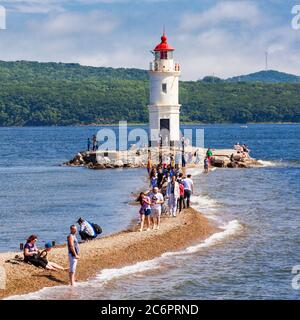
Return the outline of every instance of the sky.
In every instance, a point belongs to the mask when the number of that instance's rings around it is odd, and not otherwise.
[[[181,64],[182,80],[196,80],[208,75],[213,75],[223,78],[254,72],[265,69],[265,53],[268,52],[268,67],[272,69],[300,75],[300,28],[297,30],[297,7],[292,14],[292,8],[299,3],[300,14],[300,0],[154,0],[0,0],[0,5],[6,9],[6,29],[0,30],[0,60],[11,61],[18,60],[66,62],[79,63],[83,65],[113,67],[119,67],[147,69],[152,58],[150,51],[158,44],[164,27],[170,44],[175,48],[175,60]],[[0,11],[0,28],[1,26],[1,9]]]

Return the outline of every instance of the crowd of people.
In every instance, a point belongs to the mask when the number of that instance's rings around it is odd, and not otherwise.
[[[244,158],[249,158],[250,151],[249,147],[245,144],[241,144],[238,142],[233,146],[234,150]]]
[[[172,167],[172,162],[169,166],[167,164],[148,167],[148,171],[150,183],[150,191],[147,193],[141,192],[137,200],[138,200],[141,206],[139,211],[140,217],[140,231],[144,230],[145,224],[147,232],[152,229],[155,230],[159,229],[161,214],[164,213],[168,214],[170,217],[174,217],[184,209],[190,207],[190,198],[194,191],[194,185],[191,174],[185,176],[177,166]]]
[[[170,155],[170,161],[168,165],[166,163],[153,166],[150,159],[147,166],[150,184],[150,191],[146,193],[141,192],[138,198],[140,205],[140,227],[139,231],[148,230],[158,230],[160,227],[161,216],[163,212],[171,217],[175,217],[185,208],[190,208],[191,196],[194,192],[194,184],[191,174],[185,175],[183,171],[176,165],[174,156]],[[24,258],[24,262],[49,270],[55,271],[60,270],[69,270],[70,285],[74,285],[76,269],[79,258],[79,243],[76,235],[78,231],[76,225],[70,225],[70,232],[67,238],[67,242],[69,267],[67,268],[49,260],[49,254],[55,245],[54,243],[47,242],[43,250],[39,250],[36,244],[37,240],[37,235],[31,235],[27,240],[23,250]],[[79,234],[83,242],[95,239],[102,231],[101,227],[80,217],[77,222],[79,226]],[[204,161],[204,171],[208,172],[211,160],[213,156],[212,149],[208,148]],[[188,154],[187,159],[188,163],[192,161],[194,156],[196,162],[200,163],[200,156],[197,149],[194,154]],[[92,139],[92,150],[96,150],[98,145],[95,134]],[[90,138],[88,141],[88,151],[91,147]]]
[[[69,266],[70,267],[66,268],[56,263],[49,261],[48,256],[55,244],[50,242],[46,242],[44,250],[39,250],[36,244],[38,237],[34,235],[29,236],[23,249],[24,261],[25,262],[37,267],[52,271],[63,270],[69,270],[70,285],[74,285],[75,281],[75,275],[76,271],[77,263],[79,259],[79,244],[78,240],[76,236],[77,232],[77,228],[74,224],[70,226],[70,232],[67,238],[68,256],[69,262]],[[79,225],[79,233],[81,237],[82,241],[89,241],[94,239],[103,232],[99,225],[92,223],[80,217],[77,222]]]

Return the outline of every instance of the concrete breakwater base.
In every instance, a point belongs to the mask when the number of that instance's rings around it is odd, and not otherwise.
[[[96,170],[120,168],[143,168],[147,167],[148,159],[150,158],[153,165],[159,164],[161,159],[163,163],[170,164],[173,157],[175,164],[179,164],[179,168],[181,166],[182,154],[182,150],[177,150],[170,148],[144,148],[140,149],[132,148],[130,150],[122,151],[111,151],[107,150],[89,151],[78,152],[72,160],[64,163],[64,165],[71,166],[80,166]],[[261,166],[260,162],[246,154],[244,154],[232,149],[212,149],[213,155],[211,162],[211,167],[228,168],[248,168]],[[186,161],[186,167],[194,167],[196,166],[203,167],[203,163],[207,149],[189,146],[186,147],[184,152]]]

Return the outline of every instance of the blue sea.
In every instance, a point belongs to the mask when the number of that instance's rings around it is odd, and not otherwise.
[[[236,142],[245,143],[250,147],[252,156],[262,161],[263,167],[252,169],[216,169],[208,175],[200,174],[200,169],[191,169],[197,191],[192,199],[194,207],[202,212],[222,229],[204,242],[177,252],[169,253],[155,259],[118,269],[99,271],[98,277],[81,283],[73,291],[68,287],[54,287],[21,297],[25,299],[300,299],[300,291],[293,288],[292,283],[293,277],[292,268],[300,263],[300,197],[300,125],[252,125],[246,128],[239,125],[212,125],[184,126],[191,129],[201,128],[205,131],[205,147],[230,148]],[[101,225],[106,235],[126,228],[137,215],[137,208],[128,204],[132,199],[131,192],[135,192],[145,185],[145,171],[141,169],[128,169],[96,171],[75,167],[65,167],[59,165],[70,159],[79,151],[85,149],[87,137],[95,133],[100,128],[94,127],[43,127],[21,128],[0,128],[0,195],[1,199],[0,216],[0,251],[16,251],[30,233],[37,233],[41,247],[45,241],[65,242],[69,225],[75,222],[80,215]]]

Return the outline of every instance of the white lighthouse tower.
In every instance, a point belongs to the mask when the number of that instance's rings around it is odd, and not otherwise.
[[[180,125],[179,116],[180,112],[179,95],[179,84],[180,68],[179,64],[174,62],[173,57],[174,49],[168,44],[166,36],[164,32],[161,38],[161,43],[156,46],[154,50],[154,61],[150,63],[149,78],[150,76],[150,105],[148,106],[149,112],[149,122],[150,144],[152,147],[156,146],[161,138],[163,143],[172,146],[176,145],[180,140]]]

